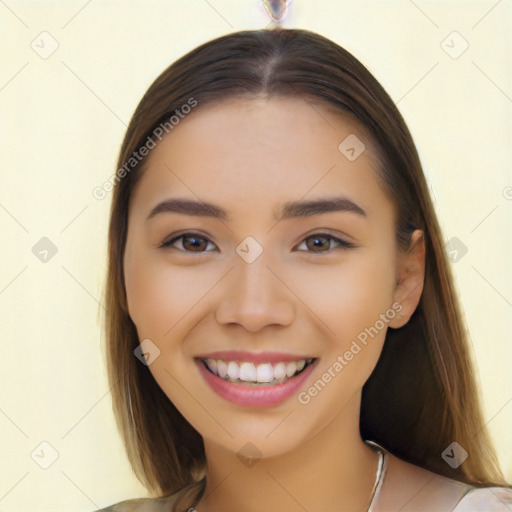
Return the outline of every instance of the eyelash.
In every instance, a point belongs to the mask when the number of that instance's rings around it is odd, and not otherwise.
[[[312,238],[325,238],[333,241],[338,244],[338,249],[348,249],[355,248],[356,245],[327,233],[318,232],[320,233],[315,233],[305,238],[299,245]],[[173,248],[172,245],[177,241],[189,237],[198,238],[213,243],[206,237],[198,233],[187,232],[165,241],[158,247],[164,249],[169,248]],[[313,254],[323,254],[331,252],[334,248],[329,248],[328,250],[316,251],[301,250],[298,252],[309,252]],[[182,252],[204,254],[213,251],[188,251],[185,249],[177,249]]]

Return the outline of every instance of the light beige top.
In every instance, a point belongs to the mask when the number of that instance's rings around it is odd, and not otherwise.
[[[381,450],[382,456],[377,477],[378,481],[371,504],[367,512],[512,512],[512,487],[497,487],[477,488],[439,475],[409,463],[393,455],[375,443],[371,443],[376,450]],[[172,510],[172,504],[175,500],[176,494],[168,498],[146,498],[126,500],[94,512],[168,512]]]
[[[496,487],[478,488],[434,473],[409,463],[393,455],[375,443],[371,443],[384,453],[384,458],[382,468],[382,474],[368,512],[512,512],[512,487]]]

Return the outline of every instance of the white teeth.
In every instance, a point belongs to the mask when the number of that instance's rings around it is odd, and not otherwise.
[[[274,374],[272,366],[270,363],[266,363],[258,365],[257,370],[257,381],[261,383],[271,383],[274,378]]]
[[[313,359],[302,360],[290,362],[279,362],[275,364],[267,363],[262,363],[258,365],[248,362],[225,361],[220,359],[215,360],[210,358],[205,360],[206,365],[212,373],[232,382],[238,382],[242,381],[250,384],[267,383],[277,384],[293,376],[304,369],[306,365],[312,363]]]
[[[286,373],[287,377],[291,377],[296,371],[297,370],[296,363],[292,362],[288,362],[286,366]]]
[[[217,373],[217,361],[213,359],[208,359],[207,358],[206,363],[208,367],[213,373]]]
[[[256,369],[253,363],[249,363],[245,362],[240,365],[239,378],[240,380],[247,381],[256,381],[257,379],[257,374]]]
[[[233,361],[230,361],[227,366],[227,374],[230,378],[230,379],[234,380],[238,379],[239,375],[239,367],[237,363]]]
[[[282,362],[280,362],[274,366],[274,379],[279,380],[283,380],[286,376],[286,364]],[[298,366],[297,364],[297,368],[298,370]]]
[[[227,365],[224,361],[220,360],[217,360],[217,375],[222,378],[226,378],[227,374]]]

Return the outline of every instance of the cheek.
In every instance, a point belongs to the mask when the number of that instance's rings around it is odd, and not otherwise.
[[[331,335],[340,336],[354,335],[356,331],[374,324],[381,314],[390,308],[394,281],[394,268],[392,258],[378,258],[369,251],[361,251],[337,266],[323,266],[302,274],[302,278],[296,282],[302,283],[298,286],[298,296],[303,297],[306,304],[312,311],[316,313],[329,329]]]
[[[301,291],[308,300],[310,309],[318,314],[322,322],[328,329],[321,361],[316,378],[310,387],[303,390],[299,397],[299,403],[306,405],[311,402],[317,410],[331,411],[326,415],[335,414],[344,403],[359,392],[375,367],[381,353],[389,320],[394,317],[395,311],[391,308],[394,271],[392,257],[388,261],[369,255],[361,255],[345,265],[341,265],[336,269],[319,269],[315,279],[309,279],[309,294],[305,285]],[[324,386],[327,392],[323,392]]]
[[[392,290],[392,270],[384,266],[380,267],[376,264],[366,266],[362,265],[353,270],[344,282],[345,288],[340,297],[343,308],[342,316],[346,326],[350,328],[349,336],[354,337],[371,326],[389,309]]]
[[[318,373],[332,380],[331,392],[324,394],[318,405],[325,401],[325,405],[335,397],[350,396],[362,387],[370,375],[380,356],[389,321],[393,318],[395,311],[391,309],[394,278],[394,262],[392,253],[386,254],[378,251],[360,250],[338,266],[318,268],[305,279],[301,280],[302,288],[296,292],[320,319],[325,335],[323,361]]]
[[[200,292],[197,288],[197,281],[191,277],[191,272],[180,272],[170,273],[168,267],[149,254],[142,252],[131,252],[125,259],[125,282],[129,314],[136,326],[140,336],[158,339],[163,336],[186,315],[191,303],[200,297]]]

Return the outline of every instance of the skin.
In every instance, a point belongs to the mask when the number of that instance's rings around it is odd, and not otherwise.
[[[197,507],[198,512],[255,510],[365,511],[375,477],[378,456],[359,437],[360,394],[380,355],[387,329],[404,326],[418,305],[424,284],[424,245],[421,231],[414,231],[411,252],[401,253],[395,245],[395,207],[377,181],[372,141],[355,121],[298,98],[232,99],[193,111],[150,154],[148,165],[131,198],[124,266],[129,311],[141,340],[149,338],[161,352],[148,368],[163,391],[204,439],[208,476],[207,496]],[[374,323],[395,304],[401,305],[401,315],[396,314],[328,384],[304,406],[295,394],[277,406],[260,409],[236,406],[220,397],[205,383],[194,362],[194,355],[219,350],[280,351],[320,358],[318,364],[302,390],[307,390],[351,345],[356,336]],[[272,217],[286,201],[315,199],[333,195],[347,197],[366,211],[366,217],[346,210],[276,221]],[[165,212],[146,220],[153,207],[171,196],[210,202],[227,210],[230,220]],[[422,471],[394,457],[390,463],[388,503],[404,498],[400,479]],[[355,134],[367,148],[355,161],[349,161],[337,148],[349,134]],[[263,253],[249,265],[234,250],[249,235],[263,247]],[[262,458],[249,468],[236,455],[249,441],[256,446]],[[175,241],[174,247],[159,247],[163,242],[187,231],[201,236],[200,253],[189,238]],[[338,247],[334,240],[307,238],[325,232],[355,245],[351,248]]]

